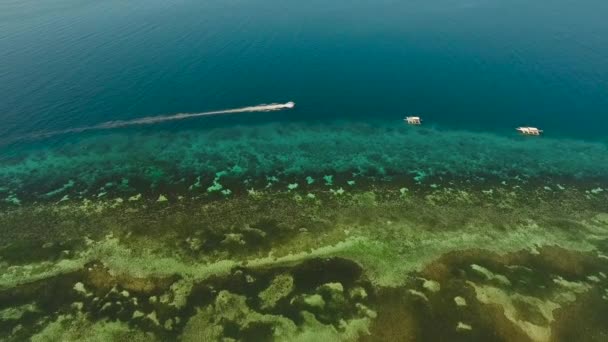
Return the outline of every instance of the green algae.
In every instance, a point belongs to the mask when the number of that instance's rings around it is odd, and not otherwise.
[[[306,296],[303,299],[304,303],[312,308],[323,309],[325,306],[325,301],[321,295],[319,294],[314,294]]]
[[[516,294],[509,294],[503,290],[489,286],[478,286],[471,283],[475,290],[477,298],[481,303],[499,305],[504,308],[504,312],[507,319],[518,326],[534,341],[548,341],[551,333],[549,325],[554,320],[553,311],[561,307],[559,304],[549,300],[545,301],[532,297]],[[523,316],[519,313],[523,310],[517,308],[517,302],[525,303],[535,309],[540,317],[540,324],[536,322],[530,322],[530,317]]]
[[[170,306],[172,306],[179,309],[185,307],[187,303],[187,299],[191,292],[193,287],[193,280],[189,279],[181,279],[171,285],[168,292],[164,294],[160,297],[160,303],[166,303]]]
[[[535,248],[536,246],[551,245],[560,245],[572,250],[590,251],[596,249],[592,243],[580,241],[569,241],[568,237],[560,234],[550,235],[545,230],[528,226],[506,233],[490,233],[482,229],[439,233],[431,233],[414,229],[406,229],[395,240],[387,241],[362,242],[343,252],[338,255],[356,260],[368,271],[374,283],[380,286],[397,286],[401,285],[409,272],[420,269],[439,255],[451,251],[471,249],[482,245],[488,250],[503,253]],[[401,260],[398,264],[391,261],[396,259]],[[416,241],[414,244],[407,241]]]
[[[212,340],[222,337],[250,337],[271,336],[276,340],[297,340],[301,338],[318,338],[323,337],[344,340],[357,340],[361,335],[366,333],[376,316],[375,311],[367,309],[365,305],[355,305],[360,312],[359,318],[346,319],[344,325],[334,326],[327,325],[325,315],[317,312],[316,314],[301,312],[304,324],[274,313],[268,314],[259,312],[245,302],[245,297],[227,292],[220,292],[215,303],[202,310],[205,314],[195,316],[187,322],[189,327],[184,329],[184,338],[208,338]],[[482,289],[480,293],[489,293],[489,296],[480,295],[480,302],[484,303],[506,305],[512,312],[513,322],[535,336],[545,336],[547,332],[546,324],[531,326],[529,321],[538,322],[539,318],[534,318],[543,307],[536,310],[529,306],[554,301],[561,303],[571,302],[576,297],[559,295],[551,299],[535,299],[527,295],[512,296],[512,302],[507,302],[503,294],[506,290],[490,286],[471,283],[473,287]],[[347,291],[348,285],[334,281],[330,281],[316,287],[316,294],[305,296],[304,301],[311,310],[332,310],[336,307],[347,307],[342,295],[348,293],[350,298],[366,299],[365,290],[355,287]],[[425,302],[433,303],[435,296],[442,293],[444,286],[427,286],[426,283],[439,281],[427,279],[419,285],[429,291],[426,294],[411,288],[410,293],[420,296]],[[173,329],[173,319],[161,318],[153,311],[146,315],[146,319],[155,325]],[[281,283],[288,283],[286,273],[278,273],[266,289],[262,288],[258,295],[261,299],[269,288],[275,289]],[[573,286],[562,286],[562,281],[555,282],[555,289],[565,288],[569,292]],[[86,295],[90,293],[87,287],[78,284],[74,286]],[[493,268],[486,268],[484,274],[498,274]],[[143,313],[132,312],[130,318],[141,318]],[[542,317],[551,323],[551,317],[545,312]],[[117,295],[126,297],[123,291],[116,291]],[[258,265],[248,265],[248,269],[256,269]],[[284,267],[284,265],[272,265],[271,267]],[[264,265],[261,269],[268,269],[269,265]],[[171,292],[175,292],[175,287],[171,285]],[[161,298],[160,302],[170,302]],[[307,329],[308,324],[315,328]],[[509,275],[511,281],[516,280]],[[490,284],[492,279],[486,279]],[[298,302],[291,300],[291,304]],[[289,296],[290,291],[284,295]],[[180,280],[176,284],[184,282]]]
[[[579,253],[546,247],[533,254],[529,251],[521,251],[504,255],[494,254],[478,248],[449,253],[430,264],[424,270],[423,277],[441,283],[441,289],[436,292],[423,292],[418,288],[425,284],[412,284],[411,295],[420,297],[425,307],[421,315],[425,316],[425,310],[436,310],[442,321],[429,321],[423,332],[435,336],[431,340],[457,340],[447,329],[451,329],[452,333],[457,333],[459,322],[472,326],[470,338],[477,340],[486,340],[490,339],[547,341],[556,329],[555,310],[567,310],[583,294],[593,292],[591,287],[572,286],[568,288],[554,282],[557,273],[572,279],[569,273],[575,270],[582,273],[576,278],[586,279],[588,274],[597,272],[595,267],[604,268],[608,265],[600,263],[592,253]],[[471,265],[484,265],[485,273],[494,275],[502,273],[509,279],[510,284],[496,281],[477,272],[470,272]],[[417,317],[416,328],[427,323],[421,322],[428,318]],[[530,266],[535,270],[521,270],[520,262]],[[584,291],[574,296],[573,288]],[[601,336],[601,330],[597,329],[592,335]],[[415,312],[421,309],[416,306],[409,309]],[[591,259],[595,259],[596,266],[587,262]],[[483,317],[494,317],[490,321]],[[379,333],[374,328],[373,333]],[[415,339],[425,339],[419,336]]]
[[[156,340],[152,335],[137,331],[130,328],[127,324],[120,322],[103,321],[92,322],[83,314],[77,314],[75,315],[59,315],[56,320],[46,325],[44,329],[31,337],[32,342],[53,341],[89,341],[93,342],[112,341],[152,341]]]
[[[141,199],[142,197],[141,193],[136,195],[132,196],[128,198],[128,201],[137,201]]]
[[[577,188],[560,191],[558,197],[546,191],[498,189],[489,194],[474,188],[441,186],[411,189],[405,197],[392,185],[363,191],[352,188],[337,197],[328,189],[305,189],[316,198],[299,200],[285,191],[259,190],[255,196],[237,194],[229,199],[155,202],[155,194],[136,201],[120,202],[111,197],[104,200],[30,205],[0,213],[8,246],[33,236],[48,239],[51,244],[64,239],[66,231],[81,234],[81,242],[69,245],[69,253],[53,260],[49,255],[29,259],[0,261],[0,293],[19,293],[28,287],[58,279],[73,279],[68,288],[80,297],[66,305],[77,312],[92,313],[92,317],[71,313],[41,323],[45,330],[36,333],[68,340],[85,335],[83,328],[112,339],[145,331],[162,338],[252,338],[283,340],[356,340],[364,337],[377,319],[376,289],[407,288],[406,298],[421,298],[414,304],[445,308],[436,302],[440,296],[454,310],[477,310],[481,304],[506,306],[512,313],[506,319],[532,338],[545,339],[555,318],[548,313],[556,302],[563,310],[579,296],[606,284],[600,267],[592,271],[563,262],[566,270],[585,269],[584,274],[555,271],[555,276],[529,276],[526,268],[539,269],[539,262],[528,260],[509,269],[476,259],[462,264],[457,272],[471,282],[469,289],[488,296],[454,292],[454,285],[428,275],[416,275],[443,255],[483,248],[499,257],[522,251],[531,255],[546,255],[546,246],[559,246],[569,253],[580,251],[596,255],[600,266],[608,237],[608,215],[600,204],[604,198],[588,199]],[[332,270],[329,263],[320,263],[305,272],[298,268],[314,260],[342,257],[363,270],[365,286],[325,276],[322,272],[339,274],[347,265]],[[459,317],[449,323],[450,332],[481,334],[485,331],[480,322]],[[41,231],[30,223],[49,222]],[[236,280],[235,270],[243,270],[242,283]],[[544,289],[527,289],[540,284]],[[314,283],[302,280],[313,277]]]
[[[77,254],[77,258],[62,260],[56,263],[48,262],[43,262],[20,267],[9,267],[0,277],[0,289],[5,289],[51,277],[76,271],[83,268],[85,264],[94,261],[100,261],[114,273],[119,274],[123,273],[142,278],[154,276],[168,276],[179,274],[188,278],[200,280],[213,276],[220,276],[228,274],[232,268],[245,264],[249,267],[262,267],[293,264],[307,259],[338,254],[340,250],[347,249],[351,245],[357,243],[359,239],[348,239],[331,246],[326,246],[307,252],[293,253],[278,258],[270,256],[262,258],[248,260],[244,263],[236,260],[222,260],[204,265],[193,263],[170,257],[161,257],[156,254],[147,252],[135,253],[131,248],[121,245],[118,238],[112,236],[108,236],[99,242],[91,243],[90,249]]]
[[[366,333],[370,320],[366,317],[344,321],[339,328],[319,322],[313,314],[305,311],[301,312],[302,323],[297,325],[286,317],[276,315],[262,314],[251,309],[246,303],[246,298],[226,291],[221,291],[213,304],[199,310],[195,316],[188,322],[181,337],[182,341],[219,340],[223,336],[242,339],[263,340],[270,338],[279,341],[309,341],[326,339],[330,340],[355,341],[360,334]]]
[[[294,323],[287,319],[279,316],[261,314],[252,310],[247,306],[245,297],[232,294],[226,291],[221,291],[217,297],[214,304],[199,311],[194,317],[190,319],[184,330],[182,337],[182,341],[219,340],[225,333],[222,321],[225,320],[237,325],[238,330],[246,330],[255,325],[267,326],[266,333],[271,329],[272,336],[277,337],[286,337],[288,333],[296,330]]]
[[[290,253],[297,261],[307,258],[333,254],[349,257],[364,265],[376,284],[399,284],[408,272],[419,268],[439,253],[482,246],[501,253],[522,249],[532,249],[545,245],[559,245],[570,249],[587,251],[595,249],[596,243],[607,236],[605,213],[586,214],[586,218],[568,221],[578,224],[578,229],[552,229],[555,219],[548,220],[537,214],[539,210],[546,216],[564,216],[564,197],[556,208],[550,204],[540,208],[522,208],[519,213],[530,213],[527,220],[510,218],[491,207],[478,207],[475,194],[437,190],[431,206],[418,202],[402,202],[399,196],[387,198],[384,193],[376,192],[355,193],[336,202],[323,196],[322,202],[333,208],[325,220],[334,221],[333,225],[322,228],[323,236],[313,236],[301,232],[300,227],[309,227],[314,220],[324,221],[323,214],[315,204],[304,206],[299,202],[263,194],[255,198],[240,198],[227,202],[214,202],[206,205],[206,209],[192,212],[190,216],[209,226],[226,226],[227,230],[216,239],[215,246],[228,251],[206,261],[200,267],[200,261],[188,261],[183,255],[168,251],[163,255],[156,252],[136,252],[142,248],[130,249],[129,244],[122,246],[117,236],[98,239],[89,248],[72,252],[73,256],[56,262],[33,263],[26,268],[13,267],[0,275],[0,286],[10,286],[12,276],[19,273],[24,280],[15,284],[42,279],[51,275],[70,272],[93,260],[100,260],[120,272],[132,273],[139,276],[166,275],[168,269],[197,279],[217,272],[221,274],[242,262],[238,254],[256,245],[248,257],[248,263],[264,263],[260,260],[288,260]],[[146,203],[139,210],[130,206],[123,209],[113,207],[114,201],[77,205],[69,204],[47,208],[67,222],[81,221],[80,217],[96,217],[103,222],[114,216],[102,216],[118,210],[123,218],[130,216],[140,219]],[[142,243],[150,245],[151,250],[162,250],[163,246],[148,237],[151,233],[166,236],[174,235],[180,223],[172,221],[171,216],[179,217],[180,208],[175,208],[178,212],[158,222],[159,230],[153,227],[158,223],[146,224],[144,237],[133,240],[134,246]],[[265,215],[271,214],[293,227],[287,229],[264,223],[261,227],[276,227],[267,232],[250,226],[245,222],[260,214],[254,209],[278,201],[283,204]],[[200,231],[200,237],[184,236],[191,251],[200,251],[203,245],[213,242]],[[230,207],[253,208],[246,216],[227,219],[217,215]],[[29,209],[2,214],[2,218],[9,226],[21,219],[20,213]],[[417,216],[428,218],[427,214],[446,218],[446,228],[439,227],[438,222],[419,220]],[[323,247],[309,254],[309,248],[318,244],[341,246],[326,254]],[[274,253],[273,257],[257,253],[263,250],[265,239]],[[452,217],[467,217],[461,226],[450,228],[455,221]],[[575,209],[585,203],[573,202],[572,217],[581,216]],[[166,226],[174,227],[173,233],[167,235]],[[445,201],[452,201],[452,207],[443,207]],[[361,215],[361,208],[374,209]],[[57,230],[67,231],[61,222]],[[511,198],[509,193],[499,194],[505,198]],[[121,235],[130,233],[112,229]],[[391,262],[396,258],[404,261],[399,263]],[[511,202],[511,206],[517,207],[517,201]],[[243,227],[235,231],[234,226]]]
[[[258,295],[261,301],[261,305],[262,309],[273,308],[278,301],[288,296],[292,292],[294,288],[294,284],[293,277],[288,274],[283,274],[274,278],[268,287]]]
[[[36,305],[32,303],[27,303],[29,304],[25,304],[15,307],[11,307],[4,309],[0,310],[0,321],[13,320],[18,320],[22,318],[26,313],[31,312],[35,312],[39,311]]]

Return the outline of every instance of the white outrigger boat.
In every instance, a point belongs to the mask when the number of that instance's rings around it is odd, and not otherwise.
[[[404,119],[404,120],[407,124],[414,125],[420,125],[422,120],[417,116],[409,116]]]
[[[534,127],[519,127],[515,129],[521,133],[521,134],[526,135],[531,135],[538,136],[542,134],[543,132],[544,131]]]

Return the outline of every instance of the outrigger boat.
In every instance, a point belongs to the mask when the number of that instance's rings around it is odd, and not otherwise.
[[[531,135],[538,136],[542,134],[543,132],[544,131],[534,127],[519,127],[515,129],[521,133],[521,134],[526,135]]]
[[[404,121],[411,125],[419,125],[421,124],[421,120],[420,117],[414,116],[409,116],[405,118]]]

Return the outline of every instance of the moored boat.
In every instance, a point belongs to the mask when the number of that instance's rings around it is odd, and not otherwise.
[[[421,120],[420,117],[416,116],[409,116],[405,118],[404,121],[411,125],[419,125],[421,124]]]
[[[542,134],[543,132],[543,130],[541,130],[535,127],[518,127],[515,129],[521,133],[521,134],[526,135],[533,135],[537,136]]]

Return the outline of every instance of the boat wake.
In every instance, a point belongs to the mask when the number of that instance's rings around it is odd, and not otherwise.
[[[282,104],[278,103],[268,104],[231,109],[212,111],[197,113],[180,113],[171,115],[146,117],[130,120],[122,120],[110,121],[90,126],[86,126],[55,131],[45,132],[39,132],[21,138],[28,139],[33,139],[46,138],[58,135],[96,130],[103,130],[126,127],[140,125],[147,125],[193,118],[231,114],[253,112],[262,112],[277,111],[294,108],[295,102],[288,102]]]

